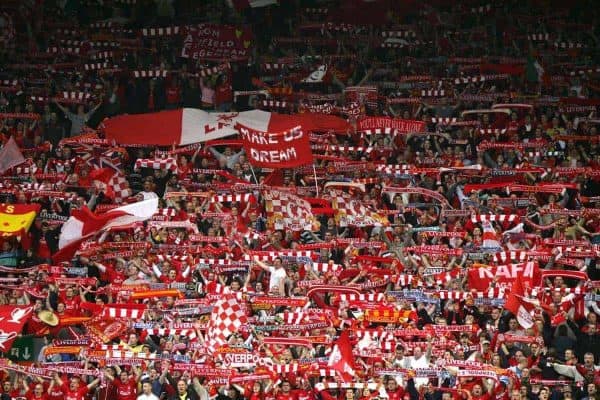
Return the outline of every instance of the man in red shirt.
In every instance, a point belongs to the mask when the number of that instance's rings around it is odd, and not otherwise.
[[[119,375],[119,379],[115,379],[114,377],[107,375],[107,378],[112,379],[113,383],[116,387],[117,395],[116,400],[135,400],[137,396],[137,379],[139,376],[138,370],[133,366],[132,369],[136,375],[130,375],[125,371],[121,370],[117,367],[115,367]]]
[[[60,379],[58,373],[55,372],[48,388],[47,393],[48,394],[47,399],[50,400],[61,400],[65,398],[66,389],[62,382],[60,383],[57,381]]]
[[[60,385],[64,386],[64,400],[85,400],[88,392],[94,388],[99,384],[100,380],[99,378],[94,379],[93,381],[86,385],[82,386],[80,378],[76,377],[70,378],[68,385],[64,384],[61,379],[57,375],[56,379],[51,382],[50,390],[55,381]]]
[[[68,287],[65,291],[65,296],[62,301],[65,306],[65,313],[66,313],[72,316],[78,315],[80,312],[80,308],[79,306],[81,301],[80,297],[75,295],[75,291],[73,287]]]
[[[400,386],[398,384],[395,378],[392,377],[387,380],[386,385],[386,391],[389,397],[389,400],[401,400],[404,398],[405,390]]]
[[[279,393],[277,395],[276,400],[297,400],[297,398],[295,394],[291,391],[291,383],[288,381],[283,381],[281,384],[281,389]]]
[[[48,400],[48,396],[44,391],[43,385],[40,383],[36,383],[32,392],[27,385],[25,385],[26,391],[26,396],[27,400]]]

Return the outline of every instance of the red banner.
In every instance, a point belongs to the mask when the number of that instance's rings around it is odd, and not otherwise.
[[[495,278],[499,286],[505,286],[509,288],[517,278],[522,279],[524,287],[528,287],[538,286],[541,277],[539,268],[537,262],[527,262],[527,263],[492,266],[485,266],[475,267],[468,270],[468,276],[469,288],[481,291],[488,289],[490,285]]]
[[[212,24],[201,24],[197,26],[189,27],[184,28],[184,44],[182,50],[181,57],[194,59],[207,58],[244,58],[249,56],[252,47],[253,37],[251,30],[245,27],[240,27]]]
[[[32,313],[33,307],[13,306],[5,305],[0,307],[0,352],[8,352],[17,336],[21,333],[24,325],[30,318]]]
[[[236,128],[240,134],[246,154],[250,163],[257,166],[271,168],[290,168],[308,164],[312,164],[313,160],[308,133],[303,131],[299,126],[286,131],[278,133],[274,133],[257,131],[237,123]]]
[[[385,129],[387,128],[395,130],[402,133],[407,133],[424,132],[426,125],[426,123],[422,121],[401,119],[386,117],[365,117],[358,120],[357,125],[357,130],[359,131],[375,129]]]

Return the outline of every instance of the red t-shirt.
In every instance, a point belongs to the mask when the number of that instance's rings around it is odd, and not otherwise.
[[[276,400],[298,400],[295,394],[291,392],[287,394],[281,393],[277,395]]]
[[[215,96],[216,104],[219,105],[232,102],[233,97],[233,93],[231,84],[229,82],[225,82],[225,83],[218,86],[217,85]]]
[[[67,387],[64,388],[64,400],[85,400],[88,390],[87,386],[84,386],[72,391]]]
[[[179,103],[180,99],[180,92],[181,94],[179,87],[175,86],[169,86],[166,90],[167,103],[170,104],[175,104]]]
[[[64,298],[63,301],[65,305],[65,312],[70,315],[74,315],[79,313],[79,306],[81,301],[81,297],[74,296],[70,299]]]
[[[56,385],[49,391],[48,396],[47,395],[48,400],[61,400],[65,398],[65,394],[66,392],[64,386],[56,386]]]
[[[117,395],[117,400],[135,400],[137,396],[137,393],[135,380],[131,378],[124,382],[119,379],[117,379],[113,382],[116,387]]]
[[[48,400],[48,398],[47,394],[43,393],[42,392],[41,396],[37,396],[32,392],[28,392],[26,396],[27,400]]]

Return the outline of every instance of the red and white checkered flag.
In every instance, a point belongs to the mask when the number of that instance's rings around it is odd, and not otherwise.
[[[232,334],[238,331],[241,326],[248,323],[248,319],[244,309],[233,294],[225,294],[216,303],[211,314],[207,334],[207,349],[211,354],[219,347],[227,343],[227,338]]]
[[[311,230],[315,219],[312,213],[310,204],[305,200],[292,194],[273,190],[264,192],[265,204],[268,221],[275,226],[275,229],[290,229],[296,231]]]
[[[121,204],[126,199],[131,196],[132,192],[129,186],[129,183],[123,174],[119,170],[109,179],[108,185],[110,188],[113,195],[114,202],[117,204]]]

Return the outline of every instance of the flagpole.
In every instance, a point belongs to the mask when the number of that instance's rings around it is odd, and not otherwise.
[[[256,184],[258,185],[259,183],[256,177],[255,172],[253,168],[251,163],[249,163],[251,170],[252,174]]]
[[[316,194],[317,198],[319,195],[318,182],[317,178],[316,169],[314,163],[311,165],[313,166],[313,170],[315,182]]]

